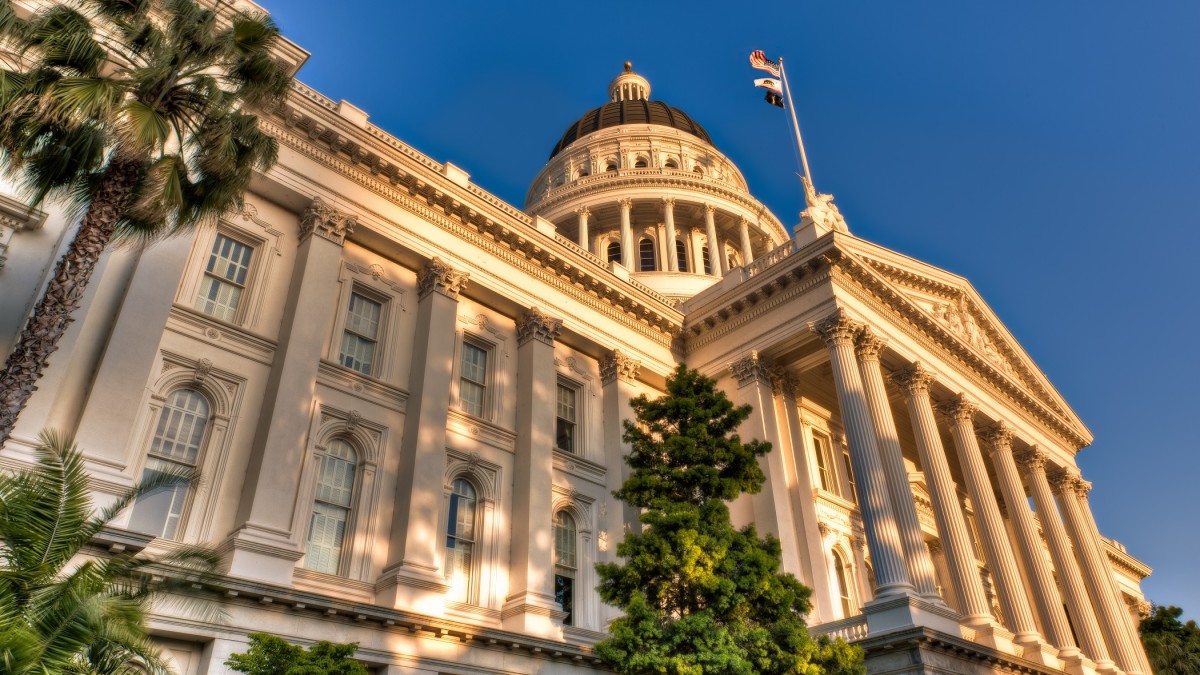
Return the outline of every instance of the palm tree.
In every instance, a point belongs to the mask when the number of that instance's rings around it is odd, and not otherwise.
[[[0,374],[0,446],[5,442],[78,305],[98,258],[111,241],[145,242],[205,223],[239,205],[254,169],[265,171],[276,161],[277,145],[247,109],[276,107],[286,95],[291,76],[270,54],[280,35],[269,16],[237,12],[221,4],[207,8],[192,0],[84,0],[48,6],[27,19],[19,17],[10,0],[0,0],[0,36],[7,44],[11,62],[0,66],[0,170],[21,183],[34,206],[49,198],[65,198],[83,220]]]
[[[32,471],[0,476],[0,630],[0,673],[100,673],[169,672],[147,637],[145,623],[151,599],[167,597],[166,593],[210,580],[220,560],[211,549],[187,546],[159,559],[123,552],[95,558],[82,555],[84,546],[116,516],[140,496],[182,481],[194,482],[194,475],[168,473],[152,474],[96,513],[93,509],[84,459],[71,441],[45,431],[36,450],[37,462]],[[151,570],[161,580],[151,583]]]

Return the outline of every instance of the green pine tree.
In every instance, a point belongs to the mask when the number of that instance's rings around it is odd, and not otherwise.
[[[781,547],[775,537],[759,538],[752,525],[739,530],[731,525],[727,503],[743,493],[758,493],[766,479],[756,459],[770,451],[770,444],[758,441],[743,443],[734,431],[750,414],[751,406],[735,407],[713,381],[681,365],[667,382],[667,394],[653,401],[642,395],[631,402],[638,423],[625,422],[624,440],[633,448],[626,459],[633,473],[615,496],[641,511],[642,533],[628,533],[616,551],[625,563],[598,564],[601,598],[626,613],[611,625],[612,636],[596,646],[596,654],[619,673],[635,675],[657,673],[685,675],[840,674],[864,673],[862,651],[840,640],[812,639],[806,628],[810,590],[789,574],[780,573]]]
[[[1139,626],[1139,633],[1154,672],[1158,675],[1200,675],[1200,628],[1194,620],[1180,621],[1183,610],[1172,606],[1155,606],[1150,615],[1142,619]]]

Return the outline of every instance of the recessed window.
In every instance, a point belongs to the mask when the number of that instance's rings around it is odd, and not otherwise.
[[[713,272],[710,254],[708,245],[701,248],[701,255],[704,273],[711,275]]]
[[[316,571],[334,574],[338,573],[351,509],[358,458],[357,453],[346,440],[336,439],[329,442],[326,448],[319,456],[319,466],[316,491],[310,523],[308,543],[304,566]]]
[[[848,492],[842,496],[857,503],[858,501],[855,480],[850,456],[848,451],[843,451],[842,455],[846,480],[848,487]]]
[[[648,168],[648,160],[643,157],[638,157],[635,161],[634,168]]]
[[[826,492],[837,493],[833,472],[830,444],[828,437],[813,432],[813,438],[814,452],[818,475],[819,487]]]
[[[202,283],[195,302],[196,309],[215,318],[231,322],[235,320],[239,304],[246,286],[248,273],[253,252],[253,247],[219,233],[216,238],[206,266]]]
[[[649,238],[643,238],[639,243],[640,271],[656,271],[656,261],[655,248],[653,240]]]
[[[615,162],[610,162],[606,164],[605,171],[608,172],[615,172],[619,169]]]
[[[689,271],[688,268],[686,246],[684,242],[680,240],[676,240],[675,245],[678,267],[678,271],[683,272]]]
[[[672,169],[678,169],[678,163],[673,159],[667,159],[664,165],[665,168]]]
[[[850,586],[849,581],[852,576],[848,566],[839,552],[834,550],[832,554],[835,571],[835,583],[837,586],[837,596],[840,602],[843,618],[851,616],[854,612]]]
[[[578,173],[578,177],[581,178],[586,177],[590,175],[590,168],[586,165],[584,165],[579,168]]]
[[[621,244],[617,242],[608,243],[606,250],[606,258],[608,262],[621,262],[622,256]]]
[[[578,410],[577,406],[578,390],[574,387],[560,382],[557,386],[556,417],[556,447],[561,450],[573,453],[577,452],[577,430]]]
[[[560,511],[555,514],[553,527],[554,535],[554,554],[555,576],[554,580],[555,598],[567,615],[563,621],[564,625],[573,625],[574,593],[574,583],[577,571],[577,528],[573,517],[565,511]]]
[[[368,375],[373,372],[382,308],[382,304],[357,293],[351,293],[339,358],[339,362],[344,366]]]
[[[471,483],[461,477],[453,481],[448,499],[445,574],[451,588],[451,598],[464,602],[469,596],[472,579],[476,539],[477,493]]]
[[[183,474],[196,468],[209,417],[209,403],[202,394],[190,389],[180,389],[170,393],[161,410],[143,474],[143,482],[165,473]],[[186,484],[180,482],[142,494],[134,503],[128,529],[168,539],[175,538],[183,514],[188,489]]]
[[[482,347],[469,341],[464,341],[462,355],[459,392],[459,406],[462,411],[477,417],[483,417],[487,382],[489,351]]]

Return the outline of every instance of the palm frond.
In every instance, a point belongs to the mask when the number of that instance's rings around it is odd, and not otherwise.
[[[26,25],[22,37],[26,47],[36,48],[38,58],[44,65],[67,69],[81,75],[96,75],[108,56],[95,38],[92,24],[82,13],[67,5],[51,5],[34,16]]]

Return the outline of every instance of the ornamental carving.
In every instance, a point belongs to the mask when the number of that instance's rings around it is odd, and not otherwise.
[[[958,424],[969,424],[973,422],[974,416],[978,410],[978,406],[970,402],[963,394],[959,394],[939,406],[939,411],[954,422]]]
[[[302,241],[310,235],[315,234],[338,245],[343,245],[346,237],[352,234],[357,224],[357,217],[337,210],[317,196],[305,210],[301,217],[300,226],[300,237]]]
[[[807,177],[802,177],[805,189],[807,208],[800,213],[802,226],[810,223],[826,230],[833,230],[841,232],[849,232],[848,227],[844,218],[839,209],[833,202],[833,194],[817,193]]]
[[[605,355],[600,364],[600,372],[602,384],[606,385],[618,380],[629,382],[634,382],[640,372],[641,362],[628,356],[619,350],[615,350]]]
[[[197,383],[202,383],[212,372],[214,365],[210,359],[206,358],[202,358],[195,365],[193,376],[193,381]]]
[[[828,346],[845,345],[851,345],[863,327],[861,323],[851,320],[843,309],[839,308],[828,317],[817,322],[810,322],[809,329],[819,335]]]
[[[422,300],[431,293],[435,291],[456,301],[460,293],[465,287],[469,278],[469,273],[459,272],[455,270],[439,258],[435,257],[418,273],[417,279],[418,285],[418,299]]]
[[[773,393],[777,395],[782,395],[794,399],[796,398],[800,383],[798,378],[781,366],[774,366],[769,369],[770,379]]]
[[[766,384],[771,384],[771,378],[769,365],[764,359],[760,358],[757,351],[751,351],[750,354],[730,364],[730,371],[740,387],[756,381]]]
[[[891,375],[890,380],[901,388],[909,397],[920,394],[928,395],[930,386],[935,378],[920,362],[914,362],[912,365]]]
[[[887,344],[887,339],[877,336],[868,326],[864,326],[859,333],[856,339],[856,345],[857,351],[862,360],[867,361],[878,361],[881,353]]]
[[[1068,469],[1061,469],[1049,473],[1047,477],[1051,487],[1056,492],[1062,495],[1073,493],[1077,494],[1079,489],[1078,484],[1083,482],[1079,475],[1073,471]]]
[[[988,443],[993,451],[1003,452],[1010,451],[1014,434],[1009,425],[1002,420],[982,430],[980,434],[981,438]]]
[[[968,344],[981,352],[987,360],[1008,374],[1013,374],[1014,370],[1009,362],[1000,353],[995,343],[989,339],[972,314],[970,304],[965,295],[960,295],[957,302],[933,302],[930,310],[934,317],[946,328]]]
[[[535,307],[529,309],[520,319],[517,323],[518,341],[518,346],[523,346],[532,339],[547,345],[553,346],[555,340],[558,336],[562,325],[562,320],[553,317]]]
[[[1031,474],[1044,471],[1047,459],[1047,455],[1036,446],[1034,446],[1020,452],[1015,453],[1014,457],[1019,466],[1027,473]]]

